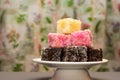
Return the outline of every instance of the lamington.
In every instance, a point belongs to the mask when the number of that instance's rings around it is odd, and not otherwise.
[[[50,48],[46,48],[42,49],[42,60],[47,61],[61,61],[62,48],[54,48],[48,47]]]
[[[91,47],[88,47],[87,53],[88,57],[88,61],[102,61],[102,57],[103,57],[102,53],[102,49],[101,48],[99,49],[95,49]]]
[[[78,47],[80,46],[70,46],[65,48],[64,47],[63,60],[65,62],[87,62],[87,47],[83,46]]]

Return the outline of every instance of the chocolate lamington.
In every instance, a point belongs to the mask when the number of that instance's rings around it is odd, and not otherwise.
[[[49,61],[61,61],[61,58],[62,48],[54,48],[48,47],[50,48],[46,48],[42,49],[42,60]]]
[[[88,48],[87,54],[88,56],[88,61],[102,61],[102,57],[103,57],[102,53],[102,49],[100,48],[101,49]]]
[[[66,62],[87,62],[87,48],[84,46],[79,46],[81,47],[77,46],[70,46],[65,48],[64,47],[63,54],[63,61]]]

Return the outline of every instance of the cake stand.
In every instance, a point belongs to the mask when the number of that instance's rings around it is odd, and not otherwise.
[[[34,59],[33,60],[33,61],[47,66],[50,67],[52,67],[57,68],[55,72],[54,73],[53,78],[52,76],[52,80],[91,80],[91,78],[88,71],[87,72],[87,68],[91,68],[90,67],[95,65],[105,63],[109,61],[107,59],[103,59],[102,61],[86,62],[64,62],[50,61],[44,61],[40,59],[42,58],[36,58]]]

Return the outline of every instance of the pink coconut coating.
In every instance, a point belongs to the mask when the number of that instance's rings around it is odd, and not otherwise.
[[[81,31],[73,32],[71,35],[71,44],[74,46],[92,46],[92,35],[90,30],[85,30]]]
[[[70,38],[71,39],[70,37],[72,36],[63,34],[57,33],[49,33],[48,36],[48,43],[50,47],[64,47],[72,45],[71,44]]]

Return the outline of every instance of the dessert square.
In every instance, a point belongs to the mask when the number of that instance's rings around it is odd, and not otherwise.
[[[67,18],[59,20],[57,22],[57,32],[60,33],[67,34],[71,34],[72,32],[79,31],[81,27],[81,23],[80,20],[76,20],[71,18]]]
[[[63,61],[66,62],[87,62],[87,48],[83,46],[77,47],[79,46],[71,46],[64,48],[63,54],[64,52],[63,57]]]
[[[42,60],[49,61],[61,61],[61,56],[62,48],[45,48],[43,49],[42,50]]]
[[[102,57],[103,57],[102,53],[102,49],[100,49],[88,48],[87,54],[88,56],[88,61],[102,61]]]
[[[72,46],[90,46],[91,48],[92,44],[92,40],[91,31],[89,30],[85,30],[81,31],[73,32],[71,35],[71,42]]]
[[[61,47],[70,46],[71,44],[71,39],[70,41],[71,38],[70,37],[72,36],[63,34],[57,33],[49,33],[48,36],[48,43],[50,47]]]

